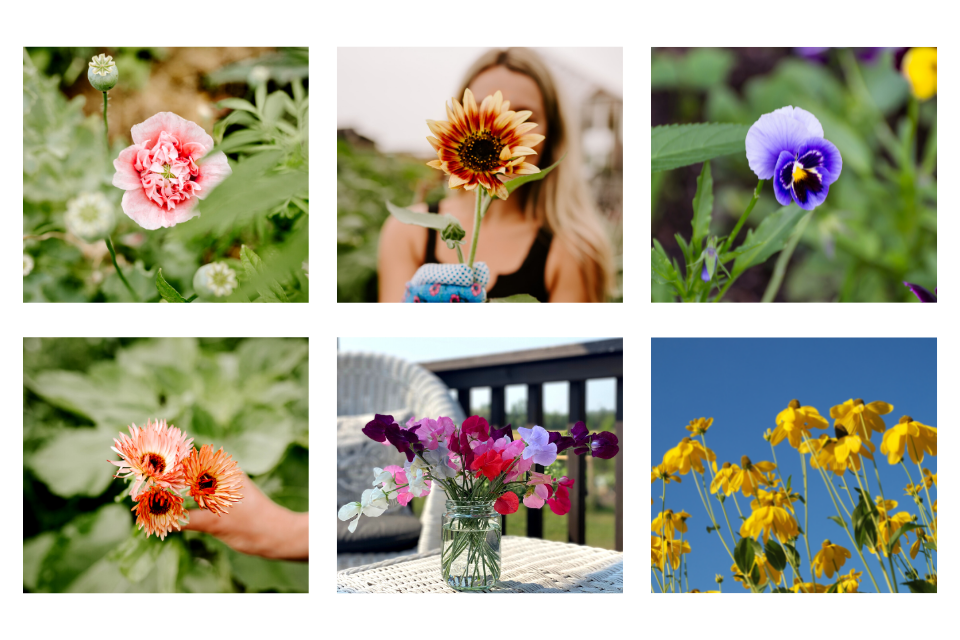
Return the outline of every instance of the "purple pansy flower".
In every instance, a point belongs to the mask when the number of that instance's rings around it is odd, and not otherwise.
[[[812,210],[825,201],[830,185],[839,178],[842,168],[842,161],[840,153],[836,146],[823,138],[823,129],[816,117],[803,109],[787,106],[764,115],[749,129],[745,143],[749,166],[761,180],[773,179],[775,196],[780,204],[786,206],[792,201],[805,210]]]
[[[921,302],[930,302],[937,303],[936,288],[934,293],[930,292],[922,286],[907,282],[903,282],[904,285],[908,287]]]

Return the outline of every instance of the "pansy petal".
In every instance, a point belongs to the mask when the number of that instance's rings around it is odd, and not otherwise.
[[[793,155],[795,151],[809,136],[806,127],[794,118],[779,112],[762,115],[758,121],[752,125],[747,134],[745,142],[747,159],[750,167],[759,178],[765,180],[773,177],[781,152],[788,151]]]
[[[937,303],[937,297],[922,286],[907,282],[903,282],[904,285],[908,287],[921,302],[930,302]]]
[[[828,186],[838,179],[842,170],[842,159],[839,151],[834,144],[822,138],[808,138],[797,150],[797,157],[802,159],[806,156],[819,159],[821,163],[817,170],[821,173],[824,186]]]
[[[787,151],[780,152],[780,154],[775,166],[773,181],[775,196],[779,204],[783,206],[787,206],[793,201],[792,188],[792,176],[794,160],[794,155]]]
[[[823,138],[824,134],[822,126],[815,116],[811,113],[801,108],[797,107],[788,106],[774,111],[773,113],[779,113],[788,116],[801,123],[807,131],[809,136]]]

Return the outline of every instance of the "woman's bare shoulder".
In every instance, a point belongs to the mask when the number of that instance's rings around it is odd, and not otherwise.
[[[422,257],[426,249],[427,234],[424,228],[416,225],[406,224],[392,216],[389,216],[382,227],[380,234],[380,250],[382,254],[388,246],[392,253],[400,252],[408,253],[411,258]],[[421,203],[408,208],[414,211],[427,212],[427,204]]]
[[[569,240],[559,235],[555,235],[550,247],[545,268],[545,283],[549,292],[551,301],[574,302],[582,302],[587,300],[587,289],[582,266],[576,258],[576,254],[570,249]]]

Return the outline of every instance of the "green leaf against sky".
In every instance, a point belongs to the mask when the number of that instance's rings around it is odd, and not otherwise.
[[[700,123],[696,124],[658,126],[652,128],[651,151],[651,171],[655,172],[668,170],[709,160],[713,158],[736,153],[745,154],[745,139],[749,126],[735,124]]]

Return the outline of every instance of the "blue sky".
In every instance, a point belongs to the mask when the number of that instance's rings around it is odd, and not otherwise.
[[[340,337],[339,348],[343,351],[365,351],[389,354],[415,362],[425,362],[475,356],[601,340],[606,338],[595,337],[587,338],[537,337],[513,338],[372,338]],[[587,393],[587,410],[615,409],[615,380],[611,379],[588,380]],[[566,412],[568,403],[567,382],[544,384],[544,407],[547,412]],[[508,408],[526,397],[526,389],[522,386],[507,386],[505,402]],[[475,407],[490,403],[490,388],[479,388],[471,391],[471,404]]]
[[[761,436],[769,428],[774,428],[776,415],[794,398],[828,416],[831,407],[856,397],[868,403],[879,399],[894,405],[894,412],[885,417],[888,429],[905,414],[928,426],[937,427],[937,368],[935,339],[653,339],[652,344],[652,464],[660,464],[663,454],[689,434],[684,427],[693,419],[712,416],[715,421],[706,435],[707,445],[716,453],[718,465],[726,461],[738,464],[743,454],[755,462],[773,459],[769,445]],[[690,512],[687,537],[692,552],[688,559],[689,588],[715,589],[714,575],[724,573],[724,591],[743,591],[731,578],[731,560],[715,535],[705,533],[710,523],[690,473],[681,484],[672,483],[667,486],[667,507]],[[837,514],[818,471],[808,469],[810,553],[816,554],[825,538],[848,549],[852,557],[842,569],[845,574],[851,566],[862,572],[863,566],[843,528],[826,518]],[[916,505],[903,493],[908,480],[901,466],[890,466],[879,453],[881,435],[873,434],[885,498],[899,501],[898,509],[916,513]],[[804,492],[798,453],[785,440],[777,446],[776,453],[783,477],[792,476],[793,489]],[[651,489],[655,502],[650,520],[659,512],[662,484],[658,481]],[[739,529],[740,520],[732,500],[725,502],[732,527]],[[876,562],[863,552],[884,592],[886,587]],[[800,540],[801,570],[810,579],[805,546]],[[874,590],[866,572],[861,578],[861,591]],[[878,494],[872,465],[867,463],[872,492]],[[922,465],[936,473],[936,459],[927,457]],[[748,515],[750,501],[739,495],[740,508]],[[803,527],[803,506],[795,502],[798,523]],[[920,471],[908,460],[908,468],[916,483]],[[920,554],[915,564],[923,575]],[[787,568],[787,583],[792,585],[792,576]]]

